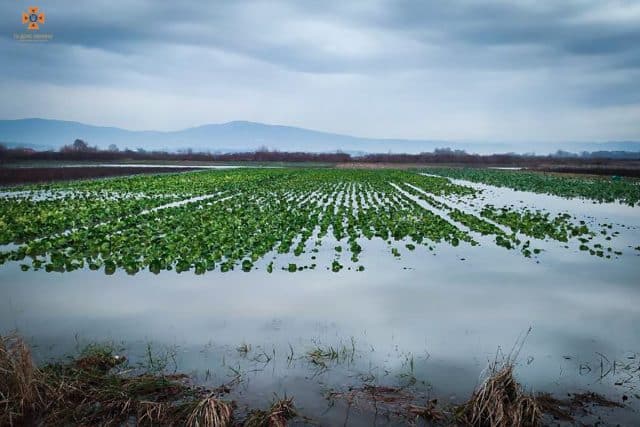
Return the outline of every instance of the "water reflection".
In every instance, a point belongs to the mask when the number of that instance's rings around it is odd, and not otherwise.
[[[90,270],[69,273],[21,272],[15,262],[0,267],[0,331],[16,329],[38,346],[35,353],[40,359],[73,352],[80,342],[111,340],[124,343],[133,359],[144,359],[148,342],[161,352],[171,351],[179,370],[193,373],[203,383],[220,384],[240,372],[244,380],[233,396],[246,402],[263,405],[276,393],[294,395],[306,414],[333,423],[345,416],[344,408],[326,409],[325,390],[368,381],[393,385],[412,383],[415,392],[461,402],[477,383],[480,373],[501,347],[506,354],[519,336],[531,326],[533,330],[520,353],[517,376],[529,389],[557,392],[593,389],[619,400],[620,395],[637,393],[640,344],[640,291],[636,283],[640,270],[637,254],[628,249],[618,260],[605,260],[550,242],[539,257],[527,260],[518,253],[485,243],[480,247],[438,245],[434,255],[422,247],[395,260],[384,241],[363,244],[367,271],[331,273],[324,270],[292,273],[277,270],[268,275],[263,268],[253,272],[212,273],[201,276],[164,272],[157,276],[147,273],[129,276],[121,271],[110,277]],[[577,214],[638,227],[638,210],[617,205],[593,205],[519,192],[520,199],[561,210],[572,206]],[[333,363],[325,370],[318,370],[304,355],[316,346],[348,347],[355,342],[355,358],[347,363]],[[623,245],[640,243],[638,228],[626,229],[617,241]],[[317,259],[331,256],[334,244],[326,240]],[[235,349],[245,342],[253,349],[244,356]],[[371,425],[371,418],[352,419],[353,424]],[[638,399],[631,399],[631,407],[638,407]],[[617,371],[606,370],[616,361]],[[272,355],[268,362],[259,352]],[[262,268],[270,259],[255,264]]]

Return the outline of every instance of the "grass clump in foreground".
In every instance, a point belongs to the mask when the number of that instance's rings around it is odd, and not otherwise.
[[[477,427],[536,427],[554,424],[558,422],[579,423],[578,417],[591,414],[590,407],[622,408],[623,405],[592,392],[571,394],[570,398],[561,400],[547,393],[535,394],[527,393],[514,377],[514,365],[512,361],[506,361],[500,364],[496,362],[492,365],[486,378],[474,391],[468,401],[460,405],[440,405],[437,398],[424,400],[425,396],[416,396],[407,387],[395,387],[366,384],[361,387],[350,387],[344,391],[331,391],[326,396],[332,406],[337,401],[341,401],[349,407],[364,412],[368,411],[392,417],[399,417],[411,426],[417,424]]]
[[[257,409],[250,412],[248,418],[245,420],[244,427],[285,427],[290,419],[295,418],[297,414],[293,403],[293,399],[285,397],[273,403],[269,410],[261,410]]]
[[[165,375],[146,372],[133,376],[119,367],[127,361],[105,348],[93,347],[68,363],[50,364],[40,368],[34,365],[30,350],[20,337],[13,335],[6,337],[0,336],[0,425],[130,425],[179,425],[205,427],[213,427],[249,424],[253,426],[281,426],[296,415],[292,399],[287,399],[274,403],[270,411],[265,411],[264,423],[259,423],[256,416],[250,415],[246,422],[234,419],[235,404],[221,397],[228,390],[225,386],[215,391],[189,385],[185,375]]]
[[[464,424],[481,427],[488,426],[496,427],[521,426],[537,426],[542,425],[543,410],[535,397],[524,392],[521,386],[515,379],[513,373],[513,364],[508,362],[499,369],[492,368],[492,372],[474,392],[469,401],[460,408],[460,417]]]
[[[590,414],[590,408],[594,407],[615,408],[621,408],[625,406],[593,392],[577,393],[570,394],[570,399],[559,399],[548,393],[530,394],[525,392],[513,375],[514,366],[512,361],[507,361],[497,368],[497,364],[492,365],[491,373],[474,392],[468,402],[457,408],[456,417],[460,424],[476,427],[506,427],[515,426],[536,427],[550,424],[551,420],[576,423],[576,416]]]
[[[569,405],[565,402],[555,398],[549,394],[528,394],[516,380],[514,374],[515,363],[527,337],[531,331],[530,327],[527,332],[517,340],[508,356],[502,360],[497,359],[488,367],[488,374],[482,383],[475,389],[470,398],[466,403],[457,407],[454,412],[455,419],[461,424],[476,427],[508,427],[513,426],[536,427],[548,424],[549,417],[559,420],[575,422],[573,413],[579,409],[586,411],[586,407],[591,404],[605,407],[604,402],[609,403],[613,406],[618,405],[595,393],[581,394],[574,394],[573,404]]]

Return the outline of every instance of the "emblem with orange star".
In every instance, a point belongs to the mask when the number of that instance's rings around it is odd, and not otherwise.
[[[27,25],[28,30],[39,30],[39,24],[45,24],[45,14],[40,12],[38,7],[28,7],[28,13],[22,13],[22,23]]]

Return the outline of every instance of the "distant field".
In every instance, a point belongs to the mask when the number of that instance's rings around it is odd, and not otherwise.
[[[336,163],[326,162],[302,162],[268,161],[208,161],[186,160],[165,160],[128,159],[124,160],[40,160],[12,161],[1,164],[1,168],[48,168],[69,167],[88,166],[92,167],[114,165],[147,165],[151,166],[155,165],[165,167],[169,166],[188,167],[198,168],[204,166],[208,167],[225,166],[258,167],[303,167],[307,168],[324,167],[333,167]]]
[[[171,172],[183,172],[186,170],[196,170],[197,168],[190,168],[144,167],[25,167],[21,168],[0,168],[0,185],[13,185],[29,183],[47,182],[108,177],[142,174],[168,173]]]
[[[133,274],[145,268],[157,273],[161,270],[194,271],[201,274],[215,269],[224,272],[238,268],[248,271],[269,253],[307,255],[296,262],[270,262],[265,268],[270,272],[275,268],[297,271],[319,266],[314,254],[327,236],[335,239],[334,256],[324,267],[335,272],[345,268],[364,271],[362,239],[387,241],[390,256],[401,257],[401,251],[434,250],[437,243],[477,245],[480,236],[507,250],[518,250],[527,258],[543,251],[531,239],[571,242],[582,251],[608,259],[618,253],[608,245],[592,242],[597,232],[567,213],[552,215],[541,210],[480,203],[482,191],[444,178],[397,170],[310,169],[237,169],[97,180],[27,187],[27,195],[12,196],[9,192],[1,201],[0,211],[5,219],[0,230],[0,244],[25,243],[14,251],[2,253],[3,260],[31,258],[23,267],[67,272],[87,266],[111,273],[119,268]],[[638,186],[626,183],[588,183],[589,193],[573,181],[567,184],[556,178],[546,178],[542,183],[548,191],[559,193],[575,190],[570,194],[635,204],[638,200]],[[438,170],[433,172],[456,177],[462,175],[476,181],[489,179],[500,184],[539,189],[539,175],[499,171]],[[106,173],[100,168],[63,168],[54,170],[66,173]],[[108,173],[120,173],[123,168],[106,168]],[[23,169],[38,178],[37,169]]]
[[[615,165],[610,166],[606,165],[600,166],[562,166],[562,165],[537,168],[534,169],[539,171],[563,174],[590,175],[598,175],[611,177],[614,176],[618,176],[640,178],[640,167],[637,163],[633,165],[618,166],[617,168]]]
[[[482,168],[424,168],[420,170],[431,174],[501,187],[507,187],[522,191],[531,191],[536,193],[551,194],[564,197],[580,197],[603,202],[621,201],[632,206],[640,202],[640,181],[632,178],[625,178],[577,176],[524,171],[497,170]]]

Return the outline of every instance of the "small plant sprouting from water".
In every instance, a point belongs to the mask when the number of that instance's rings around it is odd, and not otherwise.
[[[330,363],[346,363],[353,364],[356,355],[355,340],[352,336],[349,344],[341,344],[335,347],[333,346],[322,346],[318,345],[314,348],[306,353],[306,358],[310,363],[323,370],[327,369]]]

